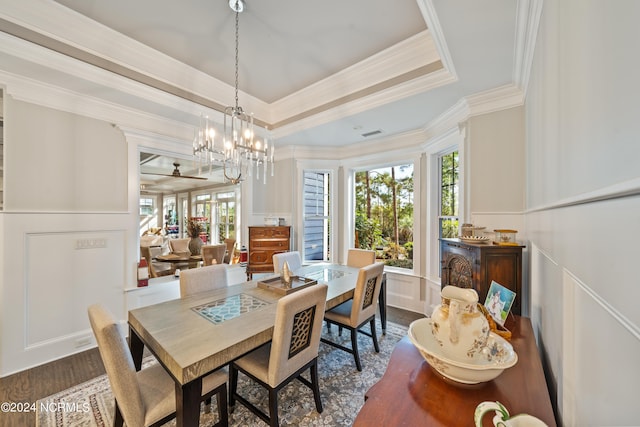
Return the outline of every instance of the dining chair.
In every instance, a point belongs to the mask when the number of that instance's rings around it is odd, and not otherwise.
[[[384,263],[375,263],[360,268],[353,298],[325,312],[324,319],[329,325],[334,324],[341,328],[349,329],[351,333],[351,348],[347,347],[324,338],[321,341],[354,355],[357,371],[362,371],[357,342],[357,333],[359,332],[372,338],[375,351],[379,353],[379,347],[376,336],[375,323],[376,303],[379,297],[384,267]],[[360,329],[368,322],[372,331],[369,333]]]
[[[203,265],[206,266],[214,264],[223,264],[226,250],[226,244],[218,244],[214,245],[202,245],[201,252],[203,260]]]
[[[292,272],[302,267],[301,256],[299,251],[291,251],[287,252],[283,252],[272,255],[274,271],[277,274],[281,273],[284,262],[287,261],[289,268]]]
[[[141,246],[140,249],[141,255],[147,262],[148,267],[149,271],[149,277],[153,278],[158,277],[170,275],[174,274],[175,268],[172,264],[154,261],[154,257],[160,254],[161,250],[160,248],[153,248],[146,246]],[[158,254],[153,254],[155,250]]]
[[[224,263],[231,264],[233,260],[234,253],[236,241],[236,239],[226,238],[224,242],[226,246],[226,253],[224,259]]]
[[[161,426],[176,416],[175,382],[159,363],[136,372],[132,356],[125,340],[113,315],[103,305],[95,304],[88,307],[88,315],[115,400],[114,427],[122,427],[124,422],[128,426]],[[213,372],[202,379],[202,401],[210,401],[213,395],[217,396],[219,422],[215,426],[228,426],[227,393],[227,373],[225,369]]]
[[[264,345],[231,363],[230,368],[230,386],[229,399],[230,411],[233,412],[236,400],[240,402],[270,426],[275,427],[279,425],[277,400],[277,392],[296,378],[313,391],[316,408],[319,413],[323,411],[319,387],[317,364],[319,345],[328,286],[324,284],[317,284],[284,296],[278,300],[272,341]],[[238,372],[240,371],[269,391],[268,415],[237,393]],[[301,376],[308,368],[310,372],[310,380]]]
[[[353,248],[348,249],[347,261],[347,265],[353,267],[359,268],[375,263],[376,259],[376,252],[372,250],[368,250]]]
[[[181,238],[177,239],[169,239],[169,245],[171,253],[178,254],[190,253],[189,248],[189,244],[190,238]]]
[[[214,264],[209,266],[205,266],[201,268],[191,269],[180,272],[180,294],[181,298],[200,292],[221,288],[228,286],[227,270],[227,266],[223,264]]]

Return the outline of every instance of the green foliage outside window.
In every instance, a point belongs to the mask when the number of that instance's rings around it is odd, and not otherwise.
[[[441,189],[440,212],[440,236],[446,238],[457,237],[459,228],[458,218],[458,211],[459,189],[458,185],[459,179],[459,158],[458,151],[454,151],[440,157],[440,179]]]
[[[358,172],[355,177],[355,205],[356,217],[355,221],[356,239],[356,244],[359,248],[376,250],[377,258],[384,259],[386,264],[411,269],[413,268],[413,191],[414,187],[413,176],[413,165],[409,164]]]

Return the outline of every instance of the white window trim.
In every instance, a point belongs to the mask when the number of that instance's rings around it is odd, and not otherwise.
[[[353,243],[350,236],[355,236],[355,174],[358,172],[395,166],[409,164],[413,164],[414,196],[413,194],[414,206],[418,206],[418,209],[414,208],[413,241],[414,248],[413,251],[413,269],[385,266],[385,271],[401,274],[408,275],[420,276],[421,242],[421,208],[422,204],[421,199],[422,190],[421,165],[420,153],[416,153],[411,156],[399,157],[390,162],[388,156],[383,161],[381,156],[378,162],[371,158],[368,163],[360,163],[351,165],[349,169],[344,196],[345,198],[345,213],[344,217],[346,222],[344,225],[346,231],[345,235],[350,237],[344,242],[343,249],[344,258],[342,262],[346,262],[346,255],[349,248],[353,247]]]
[[[336,162],[323,160],[321,161],[296,161],[296,170],[297,181],[295,196],[295,205],[298,211],[291,217],[295,219],[294,230],[295,241],[293,250],[300,250],[303,257],[303,252],[304,237],[302,232],[304,225],[304,172],[312,172],[329,173],[329,190],[330,210],[329,214],[331,223],[329,250],[329,258],[328,262],[339,262],[336,253],[338,247],[339,230],[338,197],[338,182],[339,166],[336,166]]]

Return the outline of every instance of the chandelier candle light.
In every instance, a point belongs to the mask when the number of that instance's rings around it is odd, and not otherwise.
[[[244,0],[229,0],[229,5],[235,12],[235,106],[227,106],[224,111],[223,134],[218,148],[215,142],[216,136],[215,125],[205,116],[201,116],[199,129],[194,140],[193,148],[194,162],[198,163],[200,172],[202,166],[208,166],[211,172],[214,164],[222,163],[224,175],[227,182],[237,184],[244,180],[246,176],[252,177],[254,166],[256,179],[260,180],[260,168],[262,164],[262,174],[263,182],[266,183],[267,173],[267,163],[271,163],[271,176],[274,176],[274,149],[273,142],[270,147],[266,136],[262,142],[255,136],[253,114],[247,114],[239,104],[238,99],[238,67],[239,13],[243,11],[245,5]]]

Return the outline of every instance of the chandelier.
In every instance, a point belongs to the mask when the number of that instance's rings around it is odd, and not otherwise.
[[[267,165],[271,164],[271,177],[274,173],[274,144],[269,145],[267,137],[261,140],[255,135],[253,114],[245,113],[238,100],[238,67],[239,13],[243,11],[245,5],[244,0],[229,0],[229,5],[235,13],[235,106],[229,106],[224,109],[223,131],[220,138],[216,137],[216,124],[206,116],[201,116],[199,129],[194,139],[193,148],[194,162],[198,163],[199,173],[203,167],[209,167],[210,173],[215,165],[222,164],[225,181],[235,185],[254,174],[259,181],[261,177],[266,184],[267,174]]]

